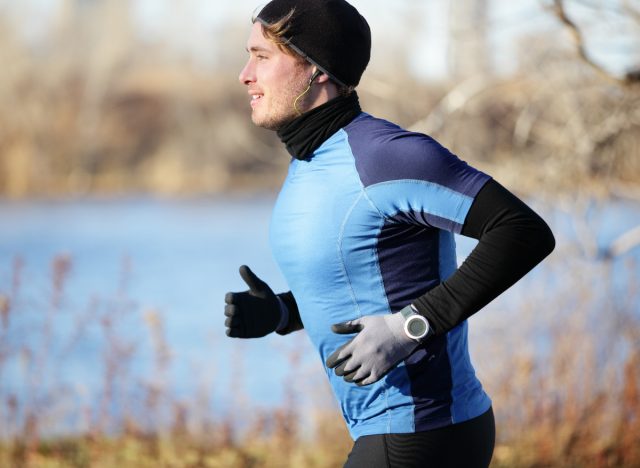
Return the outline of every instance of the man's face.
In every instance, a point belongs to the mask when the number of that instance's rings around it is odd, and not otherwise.
[[[298,116],[294,106],[295,99],[306,90],[312,66],[300,58],[284,53],[271,41],[263,36],[261,23],[255,21],[247,45],[249,56],[247,63],[239,75],[239,81],[248,86],[248,92],[251,97],[252,121],[257,125],[275,131]],[[298,109],[302,112],[306,111],[308,106],[303,96],[297,103]]]

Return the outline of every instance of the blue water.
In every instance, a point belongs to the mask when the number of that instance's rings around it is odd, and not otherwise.
[[[156,386],[172,400],[195,405],[199,397],[219,415],[226,416],[240,407],[260,408],[279,405],[286,397],[285,388],[292,382],[314,404],[322,404],[327,393],[322,368],[304,333],[251,340],[231,340],[224,335],[223,298],[226,291],[246,289],[236,270],[245,262],[276,291],[288,290],[268,247],[268,224],[274,199],[272,195],[215,199],[168,200],[145,198],[90,200],[0,202],[0,294],[12,299],[10,314],[0,321],[0,400],[16,394],[26,407],[46,406],[61,396],[88,407],[95,407],[111,381],[114,396],[109,411],[122,412],[131,401],[145,400],[145,389]],[[601,247],[640,222],[640,206],[622,202],[612,206],[588,206],[584,222],[595,226],[594,241]],[[68,258],[70,268],[59,303],[55,304],[51,267],[54,258]],[[575,238],[575,226],[568,221],[567,213],[557,208],[546,216],[560,240]],[[475,242],[458,237],[460,260],[469,252]],[[152,323],[160,323],[166,348],[155,342]],[[20,262],[18,286],[14,285],[15,263]],[[523,293],[516,288],[505,295],[515,298]],[[106,338],[106,322],[116,340]],[[549,274],[539,268],[532,277]],[[105,363],[115,362],[111,375]],[[68,424],[83,427],[76,418]],[[543,280],[555,284],[556,278]],[[637,247],[632,254],[639,258]]]
[[[224,334],[223,299],[226,291],[247,289],[238,275],[238,266],[245,262],[277,291],[288,289],[268,249],[268,224],[273,198],[267,197],[176,201],[147,199],[0,203],[0,294],[10,295],[13,265],[17,258],[22,263],[21,284],[13,302],[8,328],[3,330],[1,346],[12,351],[0,372],[0,393],[23,395],[34,378],[43,400],[45,389],[77,392],[89,401],[104,388],[107,341],[100,320],[110,316],[114,333],[127,345],[135,345],[128,372],[129,380],[141,383],[159,383],[174,397],[188,399],[198,391],[207,392],[217,408],[226,408],[239,398],[245,398],[255,405],[275,405],[283,400],[284,379],[290,375],[288,360],[296,348],[307,358],[304,364],[313,367],[316,361],[306,339],[273,337],[244,341],[228,339]],[[71,266],[60,307],[52,311],[52,260],[59,255],[69,256]],[[150,311],[160,316],[170,358],[161,368],[156,367],[156,352],[147,318]],[[45,338],[44,323],[52,316],[51,345],[42,351]],[[46,354],[45,364],[37,364],[40,351]],[[26,359],[21,347],[30,350]]]

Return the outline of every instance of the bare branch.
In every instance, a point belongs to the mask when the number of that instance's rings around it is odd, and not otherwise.
[[[613,75],[590,57],[586,50],[584,38],[582,32],[577,25],[567,14],[564,4],[564,0],[553,0],[553,4],[550,9],[554,14],[565,27],[571,35],[576,47],[579,58],[594,70],[602,77],[610,81],[623,85],[628,85],[632,83],[640,83],[640,75],[632,72],[626,74],[625,78],[621,78]]]
[[[440,101],[434,109],[424,118],[409,126],[412,131],[421,131],[428,134],[432,134],[440,130],[444,124],[446,117],[456,111],[464,108],[467,103],[475,96],[487,89],[491,84],[487,78],[480,75],[474,75],[451,89]]]
[[[635,247],[640,245],[640,225],[624,233],[614,240],[611,244],[603,253],[604,257],[610,258],[622,255]]]
[[[625,13],[626,13],[638,23],[640,24],[640,10],[635,7],[631,5],[629,0],[624,0],[623,3],[622,7]]]

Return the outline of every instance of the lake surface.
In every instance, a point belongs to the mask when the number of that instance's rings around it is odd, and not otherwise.
[[[0,400],[16,396],[27,407],[44,407],[64,398],[92,409],[110,393],[107,411],[130,411],[131,401],[144,401],[149,389],[188,406],[208,405],[219,415],[228,415],[240,408],[267,408],[279,405],[287,398],[286,386],[295,381],[299,392],[314,405],[331,404],[321,365],[303,332],[284,337],[271,336],[256,340],[232,340],[224,335],[223,298],[226,291],[247,289],[238,274],[238,266],[246,263],[276,291],[288,290],[268,247],[268,226],[274,196],[215,199],[164,200],[146,198],[91,200],[0,202],[0,295],[11,298],[10,311],[0,318]],[[596,204],[585,211],[585,223],[596,226],[593,240],[602,247],[640,222],[640,206],[623,202],[604,208]],[[547,218],[560,240],[576,238],[576,228],[561,209],[554,209]],[[62,258],[58,265],[70,265],[61,295],[55,284],[52,261]],[[501,315],[495,311],[494,320],[473,317],[472,337],[492,328]],[[507,302],[520,296],[527,284],[511,290],[492,307],[501,311]],[[558,277],[544,278],[551,273],[540,267],[531,276],[547,284],[557,283]],[[458,238],[460,260],[473,248],[474,241]],[[87,424],[76,418],[67,423],[81,429]],[[637,247],[631,254],[640,259]],[[0,419],[9,416],[0,409]]]

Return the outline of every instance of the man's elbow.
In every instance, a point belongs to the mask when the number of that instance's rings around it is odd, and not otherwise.
[[[548,256],[552,253],[555,248],[556,244],[555,236],[546,222],[542,221],[540,228],[540,233],[539,237],[541,246],[540,245],[540,250],[541,256],[540,261]]]

